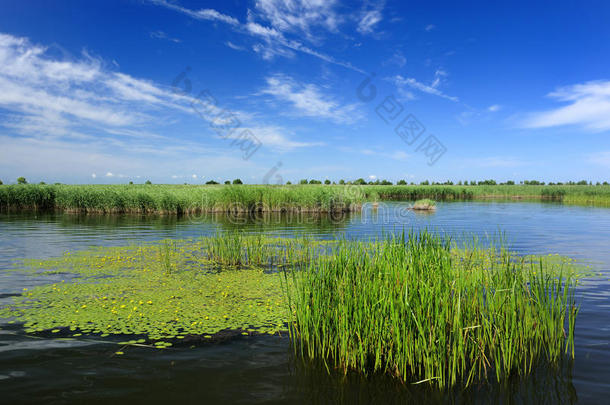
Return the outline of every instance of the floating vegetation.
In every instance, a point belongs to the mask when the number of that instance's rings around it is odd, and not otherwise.
[[[298,240],[289,239],[284,242],[270,238],[236,236],[243,239],[242,259],[235,259],[235,251],[209,248],[227,241],[236,242],[233,234],[193,241],[164,241],[158,244],[112,248],[95,248],[88,251],[66,254],[60,258],[23,262],[36,275],[72,273],[78,276],[71,280],[24,290],[11,307],[0,310],[0,317],[14,317],[24,324],[25,331],[29,333],[48,331],[71,335],[80,334],[142,335],[151,340],[173,339],[189,335],[210,336],[226,330],[237,330],[253,333],[275,333],[286,329],[286,304],[280,274],[250,264],[270,261],[271,249],[252,251],[255,245],[273,246],[284,265],[301,258]],[[233,259],[242,266],[219,272],[217,263],[225,263]]]
[[[494,374],[499,381],[513,374],[527,375],[541,360],[555,365],[568,352],[573,358],[575,320],[578,310],[574,299],[575,271],[566,260],[539,258],[519,258],[502,249],[484,249],[474,246],[460,250],[454,249],[447,239],[425,233],[370,243],[344,242],[334,248],[332,255],[322,256],[302,271],[291,273],[295,288],[289,290],[289,299],[293,312],[291,332],[297,353],[307,358],[323,358],[336,368],[364,372],[388,372],[408,382],[426,383],[442,387],[471,384]]]
[[[26,260],[23,267],[37,277],[67,275],[63,281],[24,290],[9,307],[0,309],[0,317],[22,324],[25,332],[52,337],[96,335],[116,339],[122,346],[115,354],[119,355],[129,346],[145,345],[163,349],[181,343],[204,342],[247,335],[289,332],[297,353],[307,358],[323,359],[339,369],[390,373],[408,382],[421,382],[444,387],[473,383],[494,374],[499,381],[512,374],[527,374],[541,361],[557,363],[568,353],[573,356],[574,326],[578,309],[574,300],[576,268],[570,259],[557,256],[519,257],[503,249],[478,247],[475,243],[459,249],[447,239],[424,232],[363,242],[346,240],[318,241],[307,238],[274,238],[262,235],[226,233],[197,240],[165,241],[138,246],[95,248],[46,260]]]

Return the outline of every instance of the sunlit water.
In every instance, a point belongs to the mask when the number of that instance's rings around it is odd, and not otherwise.
[[[577,324],[575,361],[559,370],[540,369],[528,378],[512,380],[504,386],[484,385],[462,392],[440,393],[418,386],[404,385],[387,376],[362,376],[325,370],[323,365],[302,364],[292,354],[287,337],[245,337],[223,343],[163,350],[132,348],[122,357],[113,356],[117,345],[98,338],[60,340],[27,337],[15,326],[4,324],[0,330],[0,402],[91,403],[192,402],[211,403],[396,403],[430,401],[470,401],[522,403],[606,403],[610,389],[610,209],[531,203],[484,203],[469,202],[439,204],[435,214],[414,214],[399,203],[383,204],[375,210],[369,207],[362,213],[335,217],[308,215],[267,215],[263,217],[232,217],[212,215],[191,218],[122,216],[30,215],[0,214],[0,306],[24,289],[47,281],[8,271],[15,259],[49,257],[95,245],[123,245],[168,238],[195,238],[229,228],[284,236],[307,234],[322,238],[342,237],[364,239],[404,230],[425,228],[450,235],[457,241],[475,236],[484,241],[503,232],[506,243],[519,252],[540,254],[559,253],[591,264],[598,274],[579,286],[578,297],[581,308]]]

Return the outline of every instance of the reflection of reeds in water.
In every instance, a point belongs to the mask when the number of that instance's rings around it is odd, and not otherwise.
[[[326,359],[332,367],[369,373],[378,372],[390,373],[406,381],[417,381],[440,386],[467,385],[493,374],[499,382],[511,375],[526,375],[542,360],[556,365],[567,351],[573,356],[574,324],[578,310],[574,300],[574,281],[551,262],[518,260],[507,252],[472,247],[459,251],[451,248],[448,240],[425,233],[369,243],[343,241],[333,248],[332,253],[309,263],[306,270],[292,273],[294,289],[289,289],[289,298],[294,317],[290,328],[297,352],[305,357]]]

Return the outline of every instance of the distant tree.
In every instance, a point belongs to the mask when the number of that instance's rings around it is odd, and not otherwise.
[[[309,181],[309,184],[322,184],[321,181],[313,179]]]
[[[390,181],[383,179],[385,180],[382,180],[380,184],[383,185],[390,185],[394,184]]]
[[[39,182],[40,185],[45,185],[47,184],[43,181]]]
[[[327,178],[324,182],[325,185],[330,185],[331,183],[332,182],[328,179]]]
[[[238,178],[233,180],[233,184],[240,185],[244,183]]]
[[[400,185],[407,185],[407,182],[403,179],[400,180],[395,184]]]
[[[18,177],[17,179],[17,183],[20,184],[27,184],[27,179],[26,181],[25,177]]]
[[[462,185],[462,181],[460,181],[462,180],[458,181],[457,185],[461,185],[460,186]]]
[[[208,181],[204,184],[211,185],[215,185],[219,184],[219,183],[213,180],[210,180]]]
[[[345,184],[345,180],[344,179],[340,179],[339,182],[340,185],[344,185]]]
[[[363,178],[359,178],[354,181],[353,180],[353,184],[358,185],[362,185],[366,184],[366,182]]]
[[[508,180],[506,183],[506,185],[515,185],[515,182],[512,180]]]
[[[129,181],[129,185],[133,185],[133,181]]]
[[[605,185],[609,185],[610,184],[606,181],[605,181],[601,184]],[[0,183],[1,185],[1,180]]]
[[[150,180],[146,180],[145,184],[148,185],[152,185],[152,182]]]
[[[420,185],[428,185],[430,184],[428,180],[427,180],[420,182]]]
[[[223,183],[226,185],[230,185],[232,183],[228,180],[227,180]]]
[[[3,183],[0,179],[0,185],[3,185]]]
[[[53,184],[55,185],[61,185],[61,183],[60,182],[56,182],[56,183]]]
[[[301,179],[299,182],[299,184],[308,184],[308,183],[307,179]]]
[[[445,185],[453,185],[454,183],[452,181],[448,180],[442,184]]]

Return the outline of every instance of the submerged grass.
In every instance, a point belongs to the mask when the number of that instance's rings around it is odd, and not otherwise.
[[[556,364],[567,354],[573,356],[574,325],[578,309],[574,301],[575,267],[571,260],[557,256],[539,257],[519,257],[505,250],[472,245],[458,248],[448,240],[425,232],[364,242],[344,240],[318,241],[307,238],[277,238],[228,232],[197,240],[157,242],[149,245],[91,249],[46,260],[26,260],[24,266],[37,277],[48,277],[58,281],[23,291],[9,307],[0,310],[0,317],[24,324],[25,332],[79,336],[86,334],[143,336],[127,342],[155,342],[155,347],[166,348],[168,339],[210,338],[229,331],[246,334],[289,332],[297,353],[307,358],[321,359],[345,371],[388,372],[408,382],[422,381],[437,386],[468,385],[494,374],[499,381],[515,373],[526,376],[541,360]]]
[[[71,212],[112,213],[159,213],[184,214],[204,212],[263,212],[286,211],[313,212],[341,212],[359,209],[363,203],[368,201],[433,199],[439,201],[464,200],[476,200],[494,198],[518,198],[557,201],[572,204],[610,206],[610,186],[592,186],[582,185],[548,186],[521,185],[439,186],[314,185],[208,185],[204,186],[186,185],[1,185],[0,190],[0,209],[27,210],[58,210]]]

